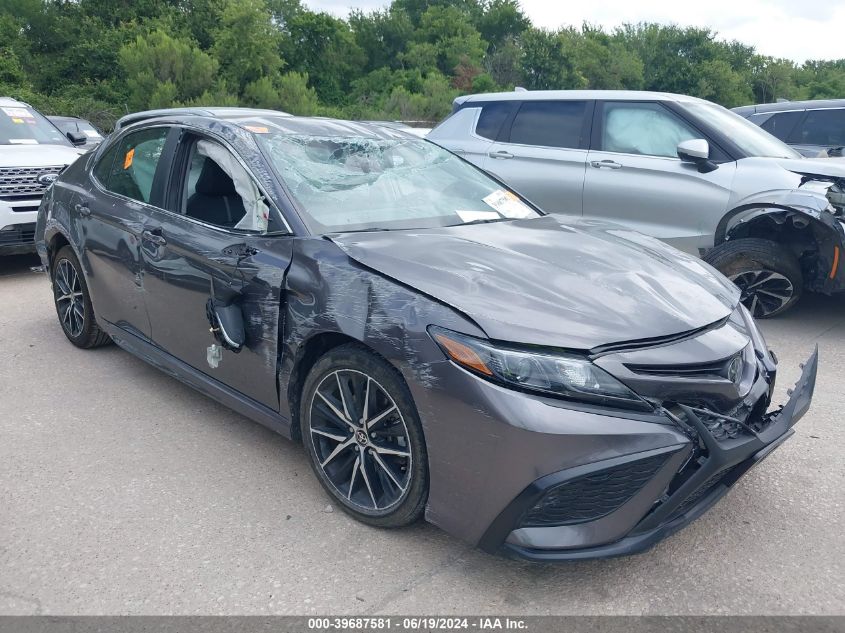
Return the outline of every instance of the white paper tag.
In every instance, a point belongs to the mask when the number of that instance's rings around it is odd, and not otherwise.
[[[34,115],[30,111],[25,108],[11,107],[3,107],[2,109],[5,114],[10,117],[21,118],[34,118]]]
[[[511,192],[499,189],[493,192],[482,200],[506,218],[516,219],[529,217],[534,214],[533,210],[521,201],[516,195]]]
[[[468,222],[490,220],[498,220],[502,218],[500,214],[494,211],[485,211],[463,210],[456,210],[456,213],[463,222]]]
[[[9,144],[32,145],[37,145],[38,141],[35,139],[31,139],[25,138],[27,139],[8,139]]]
[[[102,138],[102,137],[97,131],[93,130],[83,130],[84,134],[89,138]]]

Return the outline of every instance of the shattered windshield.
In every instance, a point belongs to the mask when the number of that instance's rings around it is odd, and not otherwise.
[[[512,193],[475,168],[434,144],[419,139],[317,136],[269,133],[256,136],[303,213],[310,229],[316,233],[441,227],[461,224],[536,217],[540,215]]]

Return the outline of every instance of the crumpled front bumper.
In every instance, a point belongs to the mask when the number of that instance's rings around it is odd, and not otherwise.
[[[558,561],[613,557],[641,552],[695,520],[717,502],[735,482],[782,444],[794,433],[793,427],[808,410],[814,391],[818,362],[818,348],[803,366],[803,371],[785,406],[765,415],[768,422],[760,433],[749,428],[743,436],[717,441],[694,412],[687,408],[685,412],[687,420],[694,425],[706,448],[706,457],[700,458],[700,467],[679,486],[671,488],[655,499],[651,509],[627,536],[610,543],[588,548],[561,549],[553,546],[541,548],[531,546],[537,539],[520,535],[521,529],[512,530],[502,543],[501,525],[497,540],[495,523],[484,539],[485,550],[497,549],[512,557],[537,561]],[[541,499],[548,489],[536,485],[534,490],[519,496],[500,518],[509,522],[511,526]],[[557,477],[554,485],[560,485],[568,480]],[[552,536],[555,528],[533,528],[548,531]]]

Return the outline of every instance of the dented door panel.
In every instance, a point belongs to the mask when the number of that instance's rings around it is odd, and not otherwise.
[[[225,383],[264,405],[277,411],[279,403],[275,377],[277,372],[280,292],[285,272],[290,261],[290,238],[240,235],[202,225],[166,212],[157,212],[149,216],[142,246],[145,296],[151,323],[153,341],[165,351],[193,367]],[[238,305],[243,315],[245,346],[239,351],[224,349],[218,367],[209,367],[208,347],[220,343],[212,331],[207,311],[209,298]]]

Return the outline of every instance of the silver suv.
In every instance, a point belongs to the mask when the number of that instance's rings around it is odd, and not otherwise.
[[[426,138],[464,157],[510,185],[547,212],[601,219],[622,224],[665,241],[682,250],[699,255],[735,282],[743,292],[743,302],[759,318],[783,312],[796,302],[804,289],[826,293],[845,291],[845,265],[840,266],[840,254],[845,244],[845,166],[832,161],[806,159],[781,141],[731,111],[704,100],[673,94],[626,91],[520,91],[458,97],[451,115]]]

